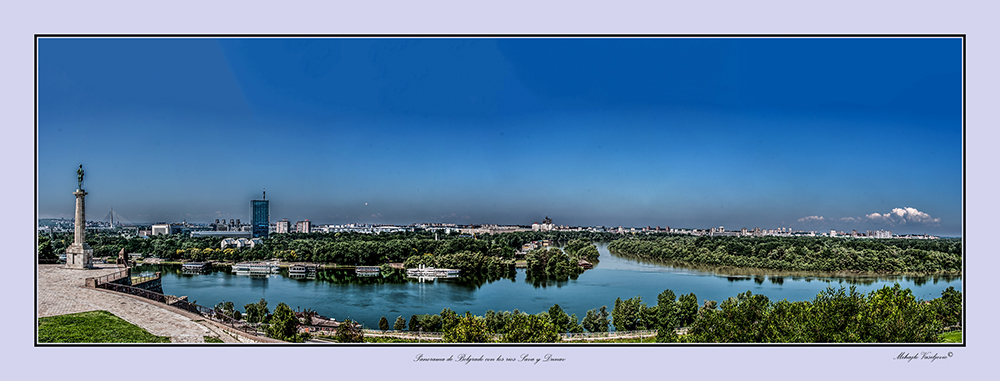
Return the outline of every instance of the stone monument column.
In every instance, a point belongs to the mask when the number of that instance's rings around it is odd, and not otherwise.
[[[75,229],[74,242],[67,249],[66,267],[73,269],[88,269],[93,268],[93,250],[85,241],[85,197],[88,193],[82,189],[78,189],[72,193],[76,196]],[[82,164],[81,169],[78,173],[80,184],[82,186]]]

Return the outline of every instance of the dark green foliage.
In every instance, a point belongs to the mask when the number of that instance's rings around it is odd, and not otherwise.
[[[601,306],[600,310],[596,309],[588,310],[582,324],[584,329],[585,329],[589,332],[608,332],[609,323],[608,319],[609,315],[605,306]]]
[[[569,316],[569,324],[566,332],[571,333],[583,333],[584,329],[578,318],[575,313]]]
[[[38,257],[37,259],[39,263],[54,263],[58,260],[58,256],[54,250],[52,242],[47,235],[39,234],[38,237]]]
[[[590,245],[580,249],[580,250],[576,252],[576,256],[580,258],[588,261],[592,263],[597,262],[600,255],[595,245]]]
[[[379,328],[381,331],[385,331],[389,330],[390,327],[387,318],[384,316],[382,316],[379,322]]]
[[[942,324],[946,327],[960,326],[962,323],[962,294],[952,287],[948,287],[947,289],[943,290],[940,298],[931,301],[930,306]]]
[[[268,336],[275,339],[292,342],[302,342],[304,338],[297,334],[298,319],[295,317],[295,313],[291,310],[289,306],[284,303],[279,303],[276,307],[267,330]]]
[[[417,315],[412,315],[409,321],[409,331],[418,332],[419,330],[420,332],[422,327],[420,325],[419,319]]]
[[[868,300],[862,313],[862,342],[936,342],[942,326],[931,309],[913,296],[910,289],[901,289],[897,283],[893,288],[884,287],[869,294]]]
[[[420,323],[420,327],[426,332],[439,332],[443,330],[444,324],[444,320],[442,319],[442,315],[434,314],[419,315]]]
[[[677,320],[680,327],[688,326],[694,322],[698,312],[698,304],[696,295],[693,293],[681,295],[676,304]]]
[[[439,315],[440,321],[440,331],[444,332],[451,329],[454,325],[458,323],[459,315],[454,311],[446,307],[441,312]],[[423,327],[428,328],[429,324],[425,325],[425,322],[421,322]],[[429,317],[427,323],[430,323],[430,319]]]
[[[648,307],[642,301],[641,296],[634,297],[623,301],[619,298],[616,299],[615,304],[611,312],[612,324],[617,331],[626,331],[647,329],[647,321],[654,315],[651,311],[647,311]]]
[[[487,328],[485,321],[482,317],[472,315],[467,311],[463,317],[449,317],[446,326],[442,340],[447,343],[483,343],[493,341],[493,335]]]
[[[511,314],[509,311],[496,312],[492,310],[487,310],[484,318],[488,329],[496,334],[501,334],[505,333],[505,328],[510,318]]]
[[[865,296],[857,292],[853,286],[849,290],[842,287],[838,289],[828,288],[817,295],[809,307],[806,326],[798,329],[807,331],[809,340],[815,342],[857,342],[861,340],[860,320],[865,303]]]
[[[561,309],[558,304],[554,304],[548,311],[548,316],[556,332],[560,333],[564,333],[569,331],[571,324],[569,315],[566,314],[564,310]]]
[[[254,303],[248,304],[244,306],[246,313],[245,317],[247,322],[255,324],[264,322],[267,316],[270,312],[267,307],[267,303],[262,297],[258,303]]]
[[[556,342],[560,339],[551,321],[547,316],[541,315],[530,315],[523,313],[514,313],[509,316],[503,333],[500,337],[500,342],[511,343],[535,343]]]
[[[578,260],[557,248],[531,250],[525,257],[527,264],[527,276],[531,278],[564,280],[577,275],[585,270],[578,265]]]
[[[223,314],[232,318],[236,320],[242,320],[242,315],[240,311],[236,310],[233,302],[229,301],[221,302],[214,307],[215,311]]]
[[[403,318],[402,316],[398,316],[393,326],[393,329],[397,331],[405,330],[406,328],[406,322]]]
[[[926,303],[915,299],[909,289],[901,289],[897,283],[894,287],[883,287],[866,295],[856,292],[852,286],[850,290],[829,288],[821,293],[811,302],[789,302],[785,300],[775,303],[769,302],[764,295],[754,295],[749,291],[724,301],[718,310],[707,310],[699,316],[691,327],[688,340],[692,342],[763,342],[928,343],[937,342],[942,325],[932,306],[934,302]]]
[[[721,237],[665,236],[654,235],[642,237],[633,237],[614,241],[608,246],[609,250],[622,254],[646,259],[667,260],[723,266],[760,268],[795,271],[849,271],[865,273],[933,273],[956,274],[961,272],[962,248],[961,239],[914,240],[900,239],[853,239],[818,237]]]
[[[707,312],[700,317],[692,328],[693,333],[711,337],[720,342],[766,342],[764,338],[767,331],[766,327],[767,323],[766,318],[770,310],[771,303],[765,295],[754,295],[749,291],[721,302],[721,311]]]
[[[355,322],[350,319],[345,319],[337,328],[334,338],[339,342],[344,343],[357,343],[364,342],[364,337],[360,326]]]
[[[166,337],[156,336],[106,311],[101,310],[38,318],[38,343],[169,343],[170,339]]]
[[[571,255],[577,254],[578,250],[579,250],[592,245],[590,241],[585,239],[575,239],[568,242],[564,247],[565,252]]]

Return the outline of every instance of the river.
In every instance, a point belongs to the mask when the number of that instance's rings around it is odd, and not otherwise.
[[[292,279],[284,272],[264,278],[237,275],[220,270],[199,274],[185,274],[176,266],[144,265],[135,268],[139,272],[162,271],[162,288],[166,294],[188,296],[188,300],[210,307],[222,301],[232,301],[242,311],[242,306],[265,298],[271,311],[281,301],[296,309],[310,308],[322,315],[342,320],[350,318],[376,328],[381,317],[385,316],[391,325],[399,315],[408,322],[411,315],[437,313],[447,307],[461,314],[468,311],[481,316],[488,310],[500,311],[517,309],[532,314],[548,310],[554,304],[582,319],[588,310],[607,305],[609,313],[616,299],[640,296],[647,305],[656,305],[656,296],[665,289],[672,289],[677,296],[694,292],[701,305],[706,299],[720,301],[746,291],[767,296],[773,301],[784,299],[791,301],[810,300],[827,287],[854,286],[863,293],[896,283],[911,290],[917,298],[927,300],[938,297],[950,285],[962,292],[962,277],[952,276],[847,277],[717,269],[699,266],[689,268],[672,266],[666,263],[650,263],[611,254],[605,244],[598,244],[601,262],[575,279],[537,283],[527,281],[523,269],[519,269],[515,278],[490,281],[460,279],[439,279],[427,282],[401,279],[363,278],[355,276],[352,271],[328,270],[321,272],[316,279]]]

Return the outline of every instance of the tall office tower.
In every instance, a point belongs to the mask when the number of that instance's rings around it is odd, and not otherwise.
[[[267,238],[269,227],[269,201],[261,199],[263,200],[251,200],[251,213],[252,237],[257,238]]]

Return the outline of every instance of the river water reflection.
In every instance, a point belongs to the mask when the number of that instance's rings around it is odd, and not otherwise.
[[[222,301],[231,301],[242,310],[242,306],[265,298],[271,311],[281,301],[296,309],[310,308],[323,315],[342,320],[349,317],[372,327],[376,327],[381,316],[385,316],[392,323],[398,315],[409,321],[410,315],[436,313],[447,307],[461,314],[468,311],[481,316],[489,309],[539,313],[558,303],[563,310],[582,319],[587,310],[607,305],[610,312],[616,298],[640,297],[649,305],[656,305],[656,295],[668,288],[678,295],[695,292],[701,305],[706,299],[720,301],[746,291],[768,296],[772,301],[784,299],[791,301],[811,300],[825,288],[855,285],[863,293],[895,283],[912,290],[917,298],[928,300],[939,296],[950,285],[962,291],[961,276],[912,277],[840,277],[718,268],[704,266],[682,267],[669,263],[654,263],[613,255],[607,249],[606,244],[598,244],[601,262],[575,279],[560,281],[528,282],[523,270],[518,270],[515,278],[492,280],[460,278],[419,282],[399,274],[389,277],[357,277],[353,271],[335,270],[320,271],[316,277],[293,279],[284,272],[264,278],[215,271],[199,274],[186,274],[177,266],[140,265],[136,271],[162,271],[162,288],[166,294],[185,295],[192,301],[205,306],[213,306]]]

